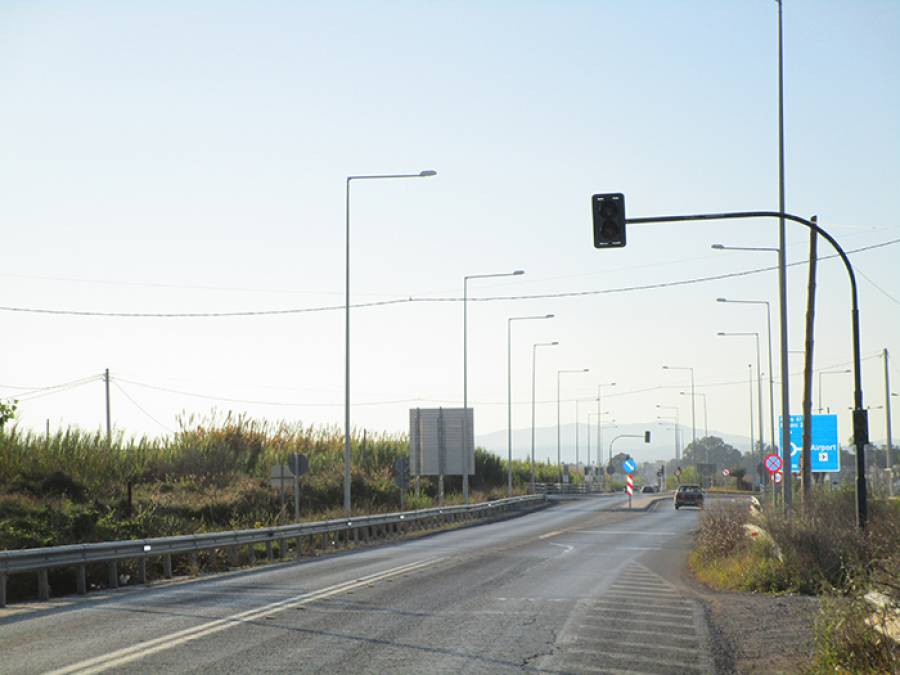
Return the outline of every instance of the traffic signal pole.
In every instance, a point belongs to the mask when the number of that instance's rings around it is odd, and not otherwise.
[[[851,297],[851,318],[854,384],[853,436],[856,451],[856,499],[857,523],[860,529],[865,529],[868,516],[865,448],[869,441],[867,412],[863,404],[861,377],[860,324],[857,286],[854,269],[842,247],[830,234],[814,222],[789,213],[768,211],[735,212],[632,218],[625,219],[626,224],[641,224],[761,218],[778,218],[801,224],[813,230],[833,247],[843,262],[849,278]],[[790,497],[789,482],[790,471],[789,414],[783,412],[783,423],[782,451],[785,467],[784,475],[785,485],[785,509],[790,510]],[[786,324],[786,306],[782,297],[782,324]],[[782,381],[787,381],[787,371],[783,368]],[[787,410],[787,401],[782,400],[783,411]],[[783,349],[782,360],[786,360],[787,352]]]

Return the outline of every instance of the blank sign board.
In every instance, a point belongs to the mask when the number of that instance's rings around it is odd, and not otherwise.
[[[474,430],[472,409],[452,408],[418,408],[410,410],[410,458],[412,475],[463,475],[464,471],[470,475],[474,473]]]

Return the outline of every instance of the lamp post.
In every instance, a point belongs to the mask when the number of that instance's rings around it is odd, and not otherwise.
[[[659,404],[656,404],[656,408],[663,409],[674,410],[675,412],[674,420],[675,420],[677,426],[680,427],[680,410],[678,406],[667,406]],[[681,450],[676,436],[676,453],[675,457],[676,461],[681,459]],[[696,446],[695,449],[696,452]]]
[[[695,407],[694,394],[695,390],[694,381],[694,367],[689,367],[671,366],[663,365],[662,368],[668,370],[688,370],[691,374],[691,407],[692,429],[692,442],[696,444],[696,428]]]
[[[657,416],[658,423],[673,423],[675,452],[675,458],[676,462],[680,461],[679,444],[679,430],[680,424],[676,416]]]
[[[584,369],[570,369],[557,371],[557,417],[558,463],[558,468],[559,484],[562,485],[563,481],[561,458],[561,400],[560,396],[561,388],[561,374],[584,373],[591,371],[586,368]]]
[[[352,181],[365,180],[398,179],[426,177],[436,176],[436,170],[424,170],[414,174],[388,174],[347,176],[346,181],[346,228],[345,251],[345,389],[344,415],[345,419],[344,448],[344,467],[343,504],[344,510],[348,515],[351,511],[351,440],[350,403],[350,189]]]
[[[703,403],[704,417],[704,437],[709,437],[708,426],[708,418],[707,399],[706,394],[698,391],[695,395],[702,398]],[[680,395],[685,396],[690,396],[690,392],[679,392]]]
[[[846,374],[851,372],[850,369],[842,369],[844,370],[822,371],[818,372],[818,397],[819,405],[817,411],[820,415],[823,411],[822,400],[822,375],[829,375]]]
[[[776,447],[774,416],[775,409],[774,404],[774,383],[772,353],[772,334],[770,304],[768,301],[749,300],[737,300],[722,298],[717,298],[717,302],[726,303],[756,305],[765,305],[766,311],[768,342],[768,365],[769,395],[770,403],[769,407],[770,435],[770,445],[773,451]]]
[[[781,376],[781,386],[782,436],[779,445],[784,466],[782,484],[785,511],[789,512],[792,507],[792,485],[790,431],[789,425],[790,413],[789,388],[789,356],[787,322],[786,259],[784,193],[783,124],[783,100],[781,88],[782,79],[781,10],[781,0],[777,0],[779,7],[779,176],[780,207],[777,213],[771,214],[779,218],[779,247],[742,247],[713,244],[711,248],[719,250],[775,252],[778,257],[778,271],[781,353],[780,358]],[[774,431],[774,409],[773,407],[771,426]],[[770,388],[773,369],[770,362]],[[855,280],[851,283],[855,286]]]
[[[469,279],[478,279],[516,276],[524,274],[524,270],[516,270],[512,272],[470,275],[464,276],[464,288],[463,307],[464,311],[463,368],[464,391],[463,402],[464,418],[462,434],[463,446],[463,452],[465,459],[462,479],[464,503],[468,505],[469,495],[469,474],[472,468],[469,464],[468,441],[468,422],[467,375],[467,288]]]
[[[532,386],[531,409],[531,491],[533,494],[535,487],[535,396],[536,374],[536,353],[538,347],[550,347],[559,345],[558,341],[551,342],[533,343],[532,366]]]
[[[600,384],[597,385],[598,390],[597,395],[597,432],[598,464],[600,464],[602,459],[602,450],[601,452],[602,444],[602,422],[601,417],[602,413],[601,404],[602,387],[611,387],[616,386],[616,382],[610,382],[612,383]]]
[[[755,332],[719,332],[718,335],[728,337],[754,337],[756,342],[756,352],[758,388],[759,432],[759,437],[761,461],[764,461],[764,451],[762,439],[763,430],[762,411],[762,383],[760,355],[759,333]],[[786,467],[785,471],[790,471],[790,467]]]
[[[508,318],[508,407],[508,496],[512,497],[512,445],[511,394],[511,329],[513,321],[540,320],[554,318],[554,313],[541,316],[526,316],[512,317]]]

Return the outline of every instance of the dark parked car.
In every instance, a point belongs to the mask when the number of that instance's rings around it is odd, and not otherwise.
[[[648,485],[646,485],[642,487],[641,492],[643,494],[650,493],[654,493],[658,492],[656,486]]]
[[[674,497],[674,504],[676,510],[683,506],[693,506],[704,509],[704,495],[702,489],[699,485],[693,485],[685,484],[678,487]]]

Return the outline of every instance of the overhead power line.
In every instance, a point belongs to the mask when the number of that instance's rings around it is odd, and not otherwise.
[[[109,318],[227,318],[292,315],[343,310],[345,305],[334,305],[276,310],[255,310],[224,312],[113,312],[6,306],[0,306],[0,311],[62,316],[102,317]],[[485,296],[468,298],[469,302],[516,301],[560,298],[571,298],[623,293],[677,287],[748,276],[776,270],[778,266],[768,266],[746,270],[681,280],[607,289],[562,292],[508,296]],[[352,308],[358,309],[417,303],[462,302],[462,297],[408,297],[353,304]],[[900,243],[900,238],[846,251],[848,255],[872,250]],[[807,259],[788,263],[790,267],[807,264]],[[838,257],[837,254],[819,256],[818,260],[826,260]]]

